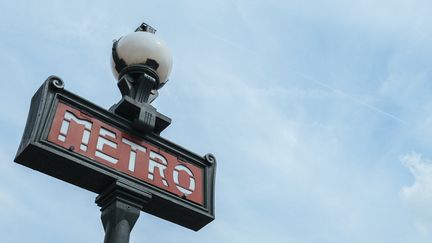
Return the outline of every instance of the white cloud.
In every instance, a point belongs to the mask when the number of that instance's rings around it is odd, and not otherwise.
[[[432,214],[429,206],[432,205],[432,160],[426,158],[420,154],[413,152],[402,157],[401,160],[403,163],[410,171],[414,177],[413,185],[405,186],[401,189],[401,196],[408,206],[414,217],[415,222],[414,225],[418,232],[424,235],[428,235],[432,233],[430,230],[432,226]]]
[[[406,155],[401,159],[404,165],[409,168],[415,179],[414,183],[412,185],[403,187],[401,191],[403,198],[417,205],[424,205],[432,203],[432,161],[424,157],[420,154],[416,153],[413,153]]]

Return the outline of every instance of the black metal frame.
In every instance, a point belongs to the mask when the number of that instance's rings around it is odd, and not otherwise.
[[[29,113],[23,137],[15,158],[16,162],[75,185],[102,195],[114,183],[120,184],[130,192],[136,192],[134,196],[144,195],[142,199],[142,211],[146,212],[196,231],[215,219],[214,204],[214,196],[216,161],[215,157],[210,154],[199,156],[164,138],[155,133],[142,133],[133,128],[132,122],[92,103],[64,89],[64,82],[56,76],[50,76],[37,91],[32,99]],[[199,167],[203,168],[204,174],[204,202],[203,206],[197,204],[172,194],[152,185],[109,167],[48,141],[48,133],[55,114],[56,108],[59,101],[63,102],[91,115],[110,125],[142,139]],[[96,202],[101,203],[100,196]]]

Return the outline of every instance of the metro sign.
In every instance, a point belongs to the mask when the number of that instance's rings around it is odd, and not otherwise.
[[[63,103],[59,102],[48,137],[48,141],[75,152],[100,163],[110,167],[153,185],[168,192],[203,206],[203,169],[181,160],[174,155],[166,152],[150,144],[144,140],[130,135],[115,128],[74,108]]]
[[[67,91],[55,81],[48,79],[41,87],[33,98],[25,131],[15,161],[29,167],[86,189],[100,194],[115,181],[121,181],[132,189],[151,195],[151,199],[142,210],[194,230],[198,230],[214,219],[214,191],[215,159],[211,155],[199,156],[155,134],[142,135],[132,128],[130,122]]]

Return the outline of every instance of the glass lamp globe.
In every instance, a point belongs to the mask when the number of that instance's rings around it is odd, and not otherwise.
[[[172,56],[166,44],[154,34],[146,31],[137,31],[124,36],[118,40],[116,51],[119,58],[123,60],[127,66],[136,64],[145,65],[150,62],[155,70],[159,78],[159,88],[163,86],[167,82],[172,66]],[[111,56],[111,68],[114,76],[118,81],[119,77],[119,72],[116,68],[116,64],[112,55]]]

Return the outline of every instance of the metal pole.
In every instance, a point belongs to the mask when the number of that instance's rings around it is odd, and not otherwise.
[[[129,243],[130,234],[139,216],[140,212],[143,207],[151,198],[150,194],[137,190],[123,183],[116,181],[103,193],[96,198],[96,202],[101,208],[101,219],[104,227],[105,233],[104,243]]]
[[[101,217],[105,231],[104,243],[129,243],[130,233],[138,218],[141,210],[136,207],[127,204],[118,200],[114,200],[106,207],[101,209],[102,213]]]

